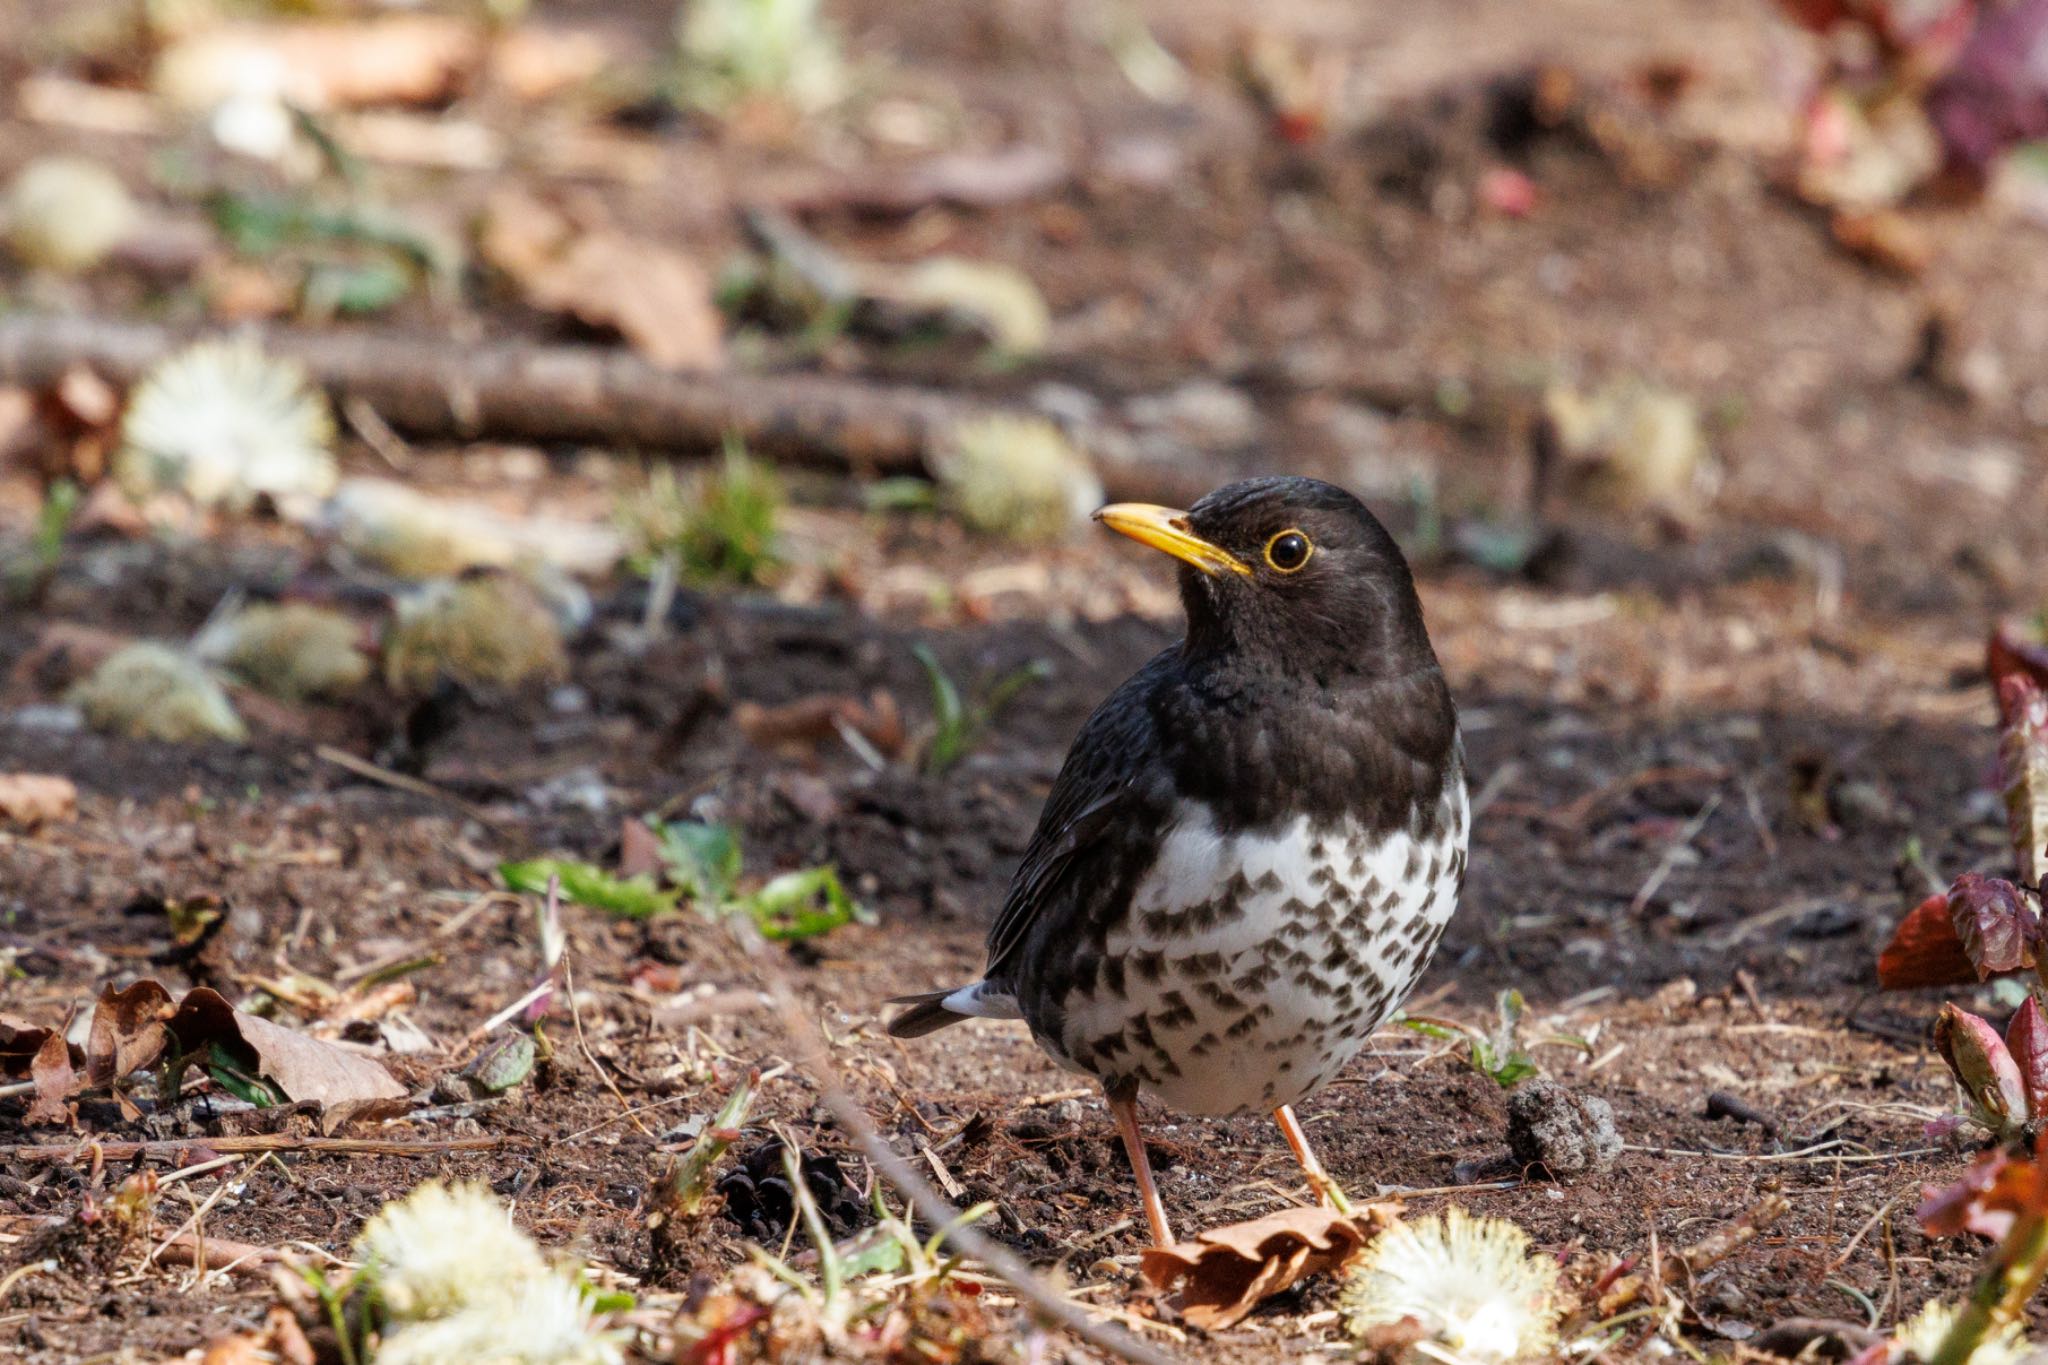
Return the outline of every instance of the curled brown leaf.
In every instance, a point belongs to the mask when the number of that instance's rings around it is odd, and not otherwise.
[[[62,776],[18,773],[0,775],[0,824],[12,824],[32,828],[45,824],[67,821],[76,816],[77,792],[75,784]]]
[[[1181,1312],[1192,1325],[1208,1330],[1227,1328],[1247,1316],[1260,1302],[1309,1276],[1343,1267],[1392,1217],[1377,1207],[1360,1216],[1346,1216],[1324,1207],[1289,1209],[1258,1219],[1209,1230],[1171,1247],[1147,1249],[1140,1267],[1146,1282],[1163,1291],[1180,1284]]]

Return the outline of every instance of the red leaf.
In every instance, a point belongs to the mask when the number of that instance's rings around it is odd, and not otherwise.
[[[1995,693],[2007,678],[2016,676],[2026,678],[2038,689],[2048,690],[2048,648],[2021,639],[2000,628],[1990,637],[1987,647],[1987,668]],[[2009,723],[2012,717],[2005,712],[2001,701],[2001,724]]]
[[[1928,1236],[1955,1236],[1967,1231],[1994,1238],[2004,1236],[2016,1214],[2048,1212],[2048,1179],[2044,1179],[2043,1161],[2048,1147],[2038,1142],[2034,1156],[2016,1159],[2003,1147],[1980,1156],[1956,1183],[1945,1188],[1925,1187],[1916,1216]]]
[[[1938,893],[1926,899],[1903,918],[1878,960],[1878,975],[1881,988],[1888,990],[1972,984],[1979,979],[1950,918],[1946,893]]]
[[[2005,1039],[2006,1045],[2019,1071],[2027,1101],[2029,1116],[2048,1114],[2048,1015],[2044,1015],[2036,996],[2031,993],[2009,1023]]]
[[[2025,1122],[2028,1116],[2026,1089],[2018,1065],[2001,1038],[1987,1021],[1952,1004],[1944,1005],[1934,1027],[1934,1041],[1939,1052],[1968,1099],[1979,1120],[2002,1137]]]
[[[1954,929],[1980,980],[1999,973],[2033,968],[2042,931],[2037,916],[2020,889],[2010,881],[1967,872],[1956,879],[1948,893],[1948,907]]]
[[[2048,690],[2026,672],[2012,671],[1995,679],[2001,723],[1999,746],[2000,783],[2008,820],[2008,827],[2022,884],[2038,888],[2048,867]]]

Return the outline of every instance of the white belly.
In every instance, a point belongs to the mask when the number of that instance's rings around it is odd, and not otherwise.
[[[1468,810],[1461,781],[1447,790],[1434,837],[1369,833],[1350,823],[1313,826],[1305,817],[1273,833],[1221,836],[1204,808],[1192,808],[1164,840],[1157,860],[1134,897],[1127,926],[1108,935],[1103,956],[1122,963],[1121,982],[1106,978],[1067,996],[1059,1038],[1045,1040],[1066,1065],[1111,1080],[1133,1080],[1170,1107],[1189,1114],[1227,1114],[1293,1103],[1325,1085],[1403,1001],[1421,974],[1455,905],[1465,866]]]

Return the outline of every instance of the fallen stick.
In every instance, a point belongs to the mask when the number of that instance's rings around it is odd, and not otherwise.
[[[299,362],[341,401],[360,400],[396,429],[418,436],[595,442],[669,450],[715,450],[730,432],[766,456],[886,474],[919,471],[930,440],[980,406],[930,391],[870,385],[818,376],[665,371],[619,349],[510,343],[463,345],[425,337],[353,329],[315,330],[276,326],[256,329],[266,352]],[[41,388],[80,362],[125,385],[199,333],[108,318],[38,316],[0,320],[0,382]]]
[[[963,1215],[904,1158],[886,1144],[864,1109],[839,1080],[825,1037],[796,992],[788,973],[748,922],[738,917],[730,921],[757,969],[766,993],[772,998],[796,1060],[816,1083],[823,1103],[879,1172],[933,1228],[946,1229],[946,1240],[960,1255],[980,1261],[1038,1313],[1084,1342],[1134,1365],[1177,1365],[1173,1358],[1122,1330],[1092,1320],[1082,1308],[1059,1293],[1013,1253],[963,1221]]]
[[[252,329],[268,353],[300,363],[344,407],[365,405],[393,429],[425,439],[580,442],[647,451],[710,453],[736,435],[756,454],[790,462],[866,475],[929,474],[928,455],[961,420],[996,410],[999,405],[931,390],[810,375],[663,371],[624,349],[511,342],[470,346],[417,335],[358,329],[318,330],[275,326]],[[0,320],[0,384],[45,388],[74,365],[84,364],[105,379],[129,385],[178,347],[222,328],[186,329],[97,317],[19,316]],[[1186,500],[1206,490],[1183,467],[1146,461],[1102,461],[1100,471],[1111,498]]]
[[[167,1241],[160,1249],[155,1259],[166,1265],[260,1276],[267,1275],[271,1267],[287,1255],[280,1249],[201,1235],[195,1232],[183,1232]]]
[[[36,1163],[93,1159],[124,1161],[153,1157],[172,1157],[201,1148],[220,1154],[284,1151],[397,1156],[445,1154],[454,1151],[489,1150],[509,1144],[513,1140],[500,1135],[417,1141],[260,1134],[209,1138],[9,1145],[0,1146],[0,1160]]]

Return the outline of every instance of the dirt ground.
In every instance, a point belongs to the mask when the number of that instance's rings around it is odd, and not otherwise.
[[[1992,622],[2040,611],[2041,497],[2048,470],[2048,266],[2040,229],[2003,210],[1929,211],[1940,254],[1914,279],[1857,262],[1777,180],[1787,115],[1769,74],[1799,42],[1761,1],[1262,5],[1262,22],[1340,52],[1366,108],[1356,127],[1308,148],[1279,144],[1219,74],[1235,5],[1150,3],[1136,7],[1198,75],[1192,101],[1168,110],[1140,98],[1087,35],[1084,7],[1034,0],[935,8],[861,0],[837,9],[853,47],[954,104],[963,142],[1026,136],[1073,152],[1074,182],[1029,203],[886,220],[826,214],[811,225],[845,251],[906,259],[937,248],[1012,261],[1039,282],[1057,319],[1046,360],[992,376],[940,355],[828,356],[822,364],[1019,398],[1056,382],[1111,411],[1201,379],[1251,404],[1241,424],[1196,412],[1169,475],[1185,488],[1256,470],[1318,473],[1354,486],[1414,548],[1430,627],[1460,703],[1478,801],[1467,893],[1417,997],[1431,1013],[1483,1024],[1507,987],[1530,1001],[1524,1036],[1546,1073],[1612,1105],[1627,1148],[1612,1170],[1569,1184],[1469,1174],[1505,1153],[1505,1094],[1449,1045],[1393,1028],[1302,1114],[1328,1166],[1351,1191],[1500,1214],[1572,1259],[1688,1245],[1773,1191],[1792,1208],[1755,1246],[1687,1286],[1689,1343],[1724,1355],[1776,1321],[1806,1316],[1884,1327],[1969,1283],[1979,1248],[1922,1236],[1911,1210],[1967,1153],[1927,1130],[1954,1099],[1925,1035],[1942,993],[1877,994],[1875,954],[1926,883],[1908,847],[1943,878],[2005,859],[1981,647]],[[1070,738],[1096,702],[1179,629],[1169,574],[1152,556],[1102,534],[1030,551],[978,540],[925,515],[868,512],[847,480],[795,474],[794,573],[775,591],[687,591],[662,639],[635,637],[641,588],[601,581],[565,687],[454,700],[427,719],[388,696],[270,716],[247,746],[150,744],[37,728],[65,670],[37,647],[57,623],[184,639],[230,590],[334,580],[320,548],[276,527],[227,527],[205,538],[76,536],[43,599],[0,617],[0,771],[66,775],[84,794],[76,822],[0,834],[0,1011],[52,1024],[139,976],[243,996],[294,973],[336,983],[427,951],[404,1013],[427,1046],[383,1060],[420,1094],[476,1050],[472,1030],[528,989],[537,961],[531,905],[498,889],[498,862],[547,854],[610,862],[627,816],[659,810],[736,824],[753,873],[832,862],[876,920],[782,950],[824,1019],[847,1080],[900,1151],[938,1150],[961,1203],[995,1202],[985,1228],[1189,1360],[1264,1362],[1342,1356],[1332,1285],[1320,1280],[1216,1335],[1152,1317],[1135,1272],[1144,1226],[1106,1110],[1012,1025],[976,1022],[912,1043],[883,1036],[884,998],[973,977],[984,933]],[[210,1236],[340,1255],[381,1202],[430,1174],[486,1180],[538,1237],[671,1294],[742,1261],[745,1230],[709,1219],[687,1267],[648,1275],[647,1181],[750,1065],[771,1072],[742,1157],[778,1122],[866,1178],[800,1073],[724,930],[688,915],[641,924],[570,909],[575,1019],[553,1023],[554,1058],[506,1098],[366,1127],[395,1139],[490,1138],[492,1146],[420,1157],[287,1151],[167,1185],[159,1236],[202,1205]],[[1663,517],[1551,501],[1552,550],[1522,570],[1490,570],[1423,534],[1418,478],[1453,525],[1517,516],[1532,481],[1527,421],[1546,380],[1652,373],[1708,412],[1720,487],[1675,533]],[[27,1363],[174,1359],[264,1315],[268,1283],[124,1261],[107,1280],[63,1270],[0,1281],[0,1353]],[[920,641],[962,680],[1051,665],[962,763],[938,776],[870,764],[836,741],[796,755],[754,747],[731,720],[738,705],[887,690],[916,727],[928,714]],[[290,1119],[211,1114],[203,1100],[138,1122],[89,1099],[74,1134],[27,1128],[20,1095],[0,1099],[0,1265],[11,1266],[129,1168],[22,1148],[141,1137],[190,1143],[164,1170],[208,1160],[208,1140]],[[687,123],[650,133],[663,173],[602,191],[618,219],[720,257],[751,189],[864,154],[734,147]],[[1303,1203],[1308,1192],[1271,1124],[1145,1115],[1169,1210],[1187,1228]],[[635,463],[582,451],[421,447],[410,478],[503,509],[603,517]],[[1664,155],[1656,175],[1588,136],[1513,126],[1535,63],[1558,63]],[[56,144],[140,161],[139,141],[48,126],[0,112],[0,175]],[[1473,179],[1500,162],[1526,170],[1543,197],[1526,219],[1477,207]],[[173,943],[162,905],[210,895],[227,913],[202,955]],[[323,746],[380,765],[429,719],[410,770],[433,794],[399,789],[322,756]],[[490,186],[395,175],[390,194],[457,216]],[[547,320],[495,303],[437,329],[548,336]],[[1653,60],[1686,65],[1685,94],[1655,115],[1631,91]],[[0,534],[25,534],[36,493],[25,473],[0,471]],[[542,7],[658,34],[666,6]],[[1915,370],[1932,317],[1972,380]],[[1606,1357],[1668,1352],[1642,1321]],[[1714,1093],[1745,1100],[1767,1123],[1708,1117]],[[5,43],[0,78],[28,73],[33,48]]]

